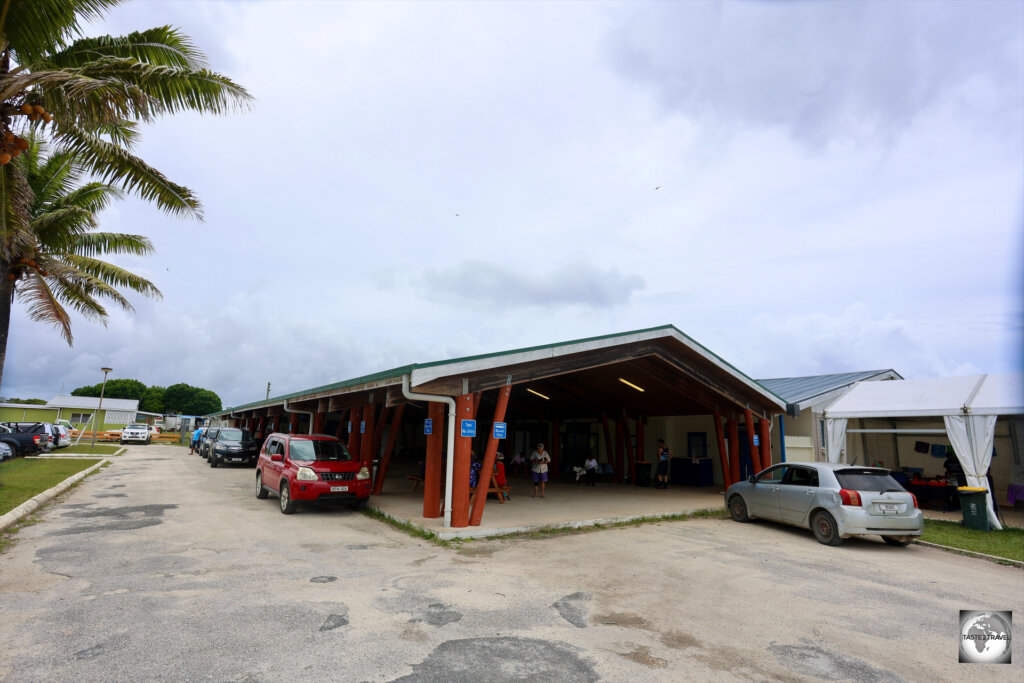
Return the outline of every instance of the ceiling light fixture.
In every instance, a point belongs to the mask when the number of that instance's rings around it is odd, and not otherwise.
[[[532,389],[528,388],[526,390],[531,393],[546,400],[550,400],[549,397],[542,394]]]
[[[623,378],[618,378],[620,382],[621,382],[634,389],[640,392],[644,392],[644,389],[630,382]]]

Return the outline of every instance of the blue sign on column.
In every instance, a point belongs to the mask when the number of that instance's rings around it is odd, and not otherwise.
[[[753,434],[753,444],[754,446],[758,446],[760,445],[759,436],[755,434],[754,436]]]
[[[461,421],[461,437],[476,437],[476,420],[467,420],[465,419]]]
[[[432,434],[432,419],[424,419],[424,435],[428,435]]]
[[[360,434],[366,433],[365,432],[366,422],[361,420],[360,425]]]
[[[347,423],[347,430],[350,434],[353,430],[352,429],[352,423],[353,422],[349,421]]]
[[[507,424],[503,422],[495,422],[493,425],[493,438],[498,439],[502,439],[506,438]]]

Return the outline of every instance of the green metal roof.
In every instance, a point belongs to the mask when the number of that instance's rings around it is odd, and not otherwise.
[[[755,388],[776,399],[783,407],[788,402],[767,387],[745,374],[729,362],[671,324],[654,327],[577,339],[496,352],[421,363],[415,363],[384,371],[274,397],[225,409],[209,416],[225,415],[237,411],[269,406],[289,400],[337,389],[342,389],[392,378],[399,380],[404,374],[411,374],[414,370],[476,361],[563,347],[632,336],[645,333],[662,331],[679,335],[747,381]]]

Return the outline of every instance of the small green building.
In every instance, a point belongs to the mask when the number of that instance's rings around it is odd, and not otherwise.
[[[126,425],[137,421],[139,400],[127,399],[103,398],[102,409],[96,417],[100,402],[100,398],[63,395],[56,397],[43,405],[0,403],[0,422],[40,422],[57,423],[65,420],[71,423],[75,429],[92,431],[95,427],[98,431],[118,430]],[[98,424],[94,427],[94,415]]]

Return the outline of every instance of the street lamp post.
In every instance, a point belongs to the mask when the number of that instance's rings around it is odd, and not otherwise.
[[[108,373],[112,372],[112,368],[106,367],[100,368],[104,374],[103,382],[101,388],[101,394],[97,410],[94,419],[93,424],[92,445],[91,450],[94,450],[96,439],[96,432],[100,415],[102,408],[102,403],[105,390],[105,385]]]

